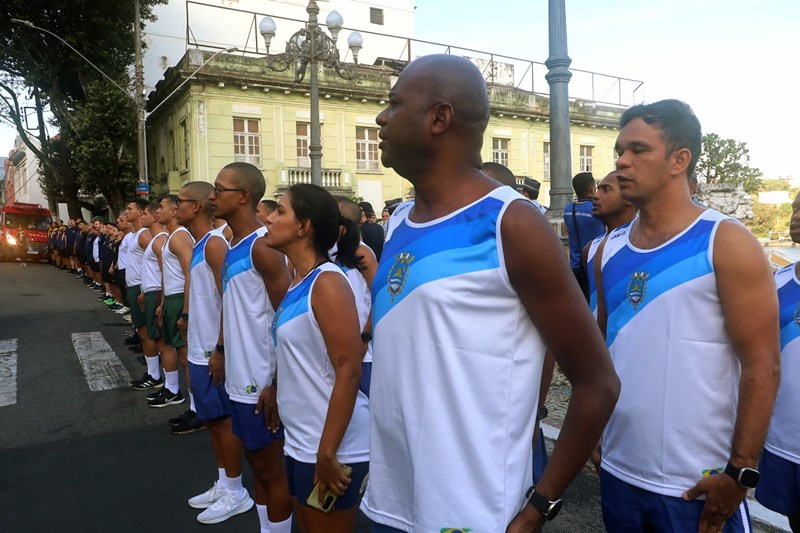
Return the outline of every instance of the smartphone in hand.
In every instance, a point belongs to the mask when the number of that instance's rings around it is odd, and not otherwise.
[[[326,492],[323,497],[323,502],[320,506],[319,499],[319,480],[313,488],[311,493],[306,502],[311,507],[326,513],[331,512],[338,496],[330,492]],[[341,471],[345,476],[350,477],[353,469],[349,466],[344,464],[340,464]]]

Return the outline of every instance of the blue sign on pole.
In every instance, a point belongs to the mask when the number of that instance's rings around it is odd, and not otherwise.
[[[141,183],[137,184],[136,189],[136,194],[139,196],[146,196],[150,193],[150,188],[149,183],[144,182],[146,183]]]

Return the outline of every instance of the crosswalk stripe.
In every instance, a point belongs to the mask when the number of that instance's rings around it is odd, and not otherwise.
[[[17,400],[17,339],[10,339],[6,340],[0,340],[0,407],[16,404]]]
[[[131,378],[129,373],[100,332],[72,333],[72,341],[85,375],[88,384],[91,391],[106,390],[128,386]]]

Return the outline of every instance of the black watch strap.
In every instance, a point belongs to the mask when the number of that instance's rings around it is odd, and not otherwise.
[[[551,501],[545,496],[535,491],[535,487],[532,486],[528,491],[527,495],[529,504],[531,505],[544,516],[545,521],[551,521],[558,515],[562,507],[563,503],[560,498]]]
[[[756,488],[760,479],[760,474],[758,470],[746,467],[740,468],[736,467],[730,463],[728,463],[725,468],[724,473],[734,479],[741,487],[748,488]]]
[[[371,333],[367,332],[362,332],[361,334],[361,338],[363,342],[369,342],[373,340],[373,337]]]
[[[224,346],[224,344],[217,344],[215,348],[215,349],[218,353],[223,354],[225,353]]]

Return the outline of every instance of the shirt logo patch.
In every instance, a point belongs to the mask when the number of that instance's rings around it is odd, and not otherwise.
[[[637,310],[638,306],[642,303],[645,298],[647,286],[646,285],[647,280],[651,274],[644,272],[635,272],[632,276],[627,286],[626,293],[629,301],[633,306],[634,310]]]
[[[800,325],[800,306],[799,304],[795,311],[794,316],[794,320],[795,324]]]
[[[395,298],[402,292],[407,279],[410,266],[415,257],[407,252],[402,252],[395,257],[395,261],[388,274],[388,289],[390,296],[390,301],[394,302]],[[443,529],[442,531],[452,531]]]
[[[702,477],[705,478],[715,475],[718,475],[723,473],[725,469],[724,467],[720,467],[718,468],[714,468],[703,470],[702,471]]]
[[[250,384],[245,387],[245,390],[247,394],[256,394],[258,390],[258,386],[254,384]]]

